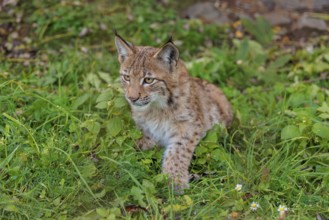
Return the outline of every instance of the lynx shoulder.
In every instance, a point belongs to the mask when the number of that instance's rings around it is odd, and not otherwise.
[[[214,85],[203,80],[189,76],[183,61],[179,59],[179,51],[170,38],[161,48],[157,48],[146,46],[135,46],[125,40],[116,34],[115,39],[115,43],[118,53],[118,58],[120,65],[120,75],[126,98],[130,105],[133,119],[144,135],[138,142],[138,147],[143,150],[151,149],[155,144],[166,148],[163,158],[162,167],[163,173],[168,174],[173,181],[177,190],[188,187],[189,176],[188,169],[196,146],[206,133],[215,124],[221,123],[228,126],[231,123],[233,116],[231,105],[222,91]]]

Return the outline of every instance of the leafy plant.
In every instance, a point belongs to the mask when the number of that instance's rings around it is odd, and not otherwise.
[[[243,20],[243,25],[246,30],[247,31],[259,42],[264,45],[267,45],[272,42],[273,37],[273,33],[271,27],[271,26],[268,21],[263,18],[259,16],[257,16],[255,21],[249,20],[247,19]]]

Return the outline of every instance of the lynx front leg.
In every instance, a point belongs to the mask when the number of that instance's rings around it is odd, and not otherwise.
[[[182,137],[168,146],[165,152],[163,160],[163,173],[168,174],[169,176],[174,182],[175,191],[178,192],[186,188],[188,188],[189,176],[188,170],[193,154],[196,145],[200,139],[197,135],[195,137],[191,138]]]
[[[137,141],[137,145],[138,149],[143,150],[148,150],[154,147],[156,144],[150,137],[144,134],[142,138]]]

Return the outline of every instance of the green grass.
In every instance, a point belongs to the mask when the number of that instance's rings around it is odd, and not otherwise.
[[[289,209],[287,219],[314,219],[318,213],[329,218],[329,85],[328,80],[329,58],[328,38],[317,39],[317,45],[312,53],[302,48],[293,53],[275,47],[263,46],[251,36],[241,40],[229,39],[226,27],[202,24],[199,20],[181,20],[175,11],[150,1],[122,3],[109,3],[105,1],[83,1],[79,3],[44,1],[34,1],[30,4],[21,2],[13,11],[23,13],[23,22],[16,27],[27,25],[33,28],[28,35],[32,40],[24,46],[37,49],[37,55],[28,60],[1,55],[0,67],[0,219],[155,219],[234,219],[231,215],[238,214],[237,219],[278,219],[277,207],[285,204]],[[161,174],[161,157],[163,149],[139,152],[134,147],[141,134],[133,123],[118,80],[118,66],[112,31],[113,27],[134,44],[160,46],[172,32],[191,74],[215,83],[223,89],[232,103],[235,115],[233,126],[227,131],[218,126],[211,130],[196,150],[190,169],[191,173],[198,175],[184,195],[174,195],[171,187],[166,185],[166,177]],[[250,211],[250,205],[255,200],[261,207],[255,211]],[[78,36],[84,27],[90,31],[84,36]],[[238,192],[234,189],[237,184],[243,184],[242,190]],[[248,28],[252,30],[252,24],[248,22]]]

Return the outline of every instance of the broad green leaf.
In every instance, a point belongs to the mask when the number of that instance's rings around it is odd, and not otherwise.
[[[315,63],[313,67],[314,68],[314,72],[321,72],[325,71],[329,69],[329,64],[327,62],[321,61],[319,61]]]
[[[97,170],[97,169],[94,163],[89,161],[87,161],[89,162],[85,165],[81,167],[80,166],[80,171],[83,177],[88,178],[90,178],[94,176]]]
[[[59,206],[61,203],[61,197],[56,198],[52,203],[56,206]]]
[[[163,211],[166,213],[171,212],[169,211],[178,212],[184,210],[188,207],[184,205],[175,204],[173,205],[169,205],[165,207],[164,207]]]
[[[115,139],[117,144],[119,144],[121,147],[122,145],[126,139],[128,137],[126,136],[117,136],[119,137],[115,137],[117,138]]]
[[[110,213],[110,211],[108,209],[104,208],[97,208],[96,211],[99,216],[103,217],[107,217]]]
[[[99,71],[98,73],[99,77],[107,83],[111,83],[112,80],[110,76],[110,73],[106,73],[106,72]]]
[[[94,208],[94,210],[89,212],[84,215],[84,219],[86,220],[99,219],[100,215],[98,215],[96,210]]]
[[[240,211],[244,210],[243,209],[244,203],[243,199],[240,199],[236,201],[235,206],[234,205],[235,210]]]
[[[13,204],[9,204],[5,206],[4,209],[5,211],[12,212],[18,212],[18,210],[17,206],[16,206]]]
[[[320,118],[325,119],[329,119],[329,113],[323,113],[319,115]]]
[[[141,138],[143,134],[142,133],[139,129],[131,129],[133,130],[129,130],[128,134],[131,138],[136,139],[137,139]]]
[[[99,102],[108,101],[112,99],[114,95],[112,90],[109,90],[102,92],[97,98],[96,102],[99,103]]]
[[[118,135],[123,128],[123,124],[122,119],[121,119],[117,117],[113,118],[111,118],[108,122],[107,127],[107,131],[111,137],[115,137],[114,136]]]
[[[318,136],[325,139],[329,139],[329,126],[326,125],[321,123],[318,123],[314,124],[312,128],[312,132]]]
[[[229,198],[225,199],[225,200],[222,205],[222,207],[226,208],[234,206],[236,202],[236,199],[232,199]]]
[[[200,155],[208,151],[208,149],[204,146],[202,145],[200,145],[196,147],[196,155]]]
[[[271,69],[277,69],[282,67],[291,59],[291,55],[285,55],[281,56],[274,61],[269,64],[268,68]]]
[[[63,177],[60,182],[60,186],[63,187],[65,183],[65,179]]]
[[[251,50],[253,54],[261,54],[265,56],[265,52],[262,46],[257,42],[253,40],[249,40],[249,44],[250,52]]]
[[[100,109],[106,109],[108,106],[108,101],[102,101],[98,103],[95,107],[95,108]]]
[[[101,84],[101,81],[97,75],[92,73],[89,73],[86,77],[86,82],[93,86],[97,89],[99,89]]]
[[[293,125],[289,125],[285,127],[284,127],[281,132],[281,139],[283,140],[299,137],[301,135],[298,127]]]
[[[117,207],[113,207],[115,208],[111,208],[109,209],[110,213],[116,216],[120,216],[121,214],[121,210]]]
[[[96,135],[100,130],[101,126],[99,125],[101,124],[96,121],[92,119],[85,121],[79,126],[87,128],[89,132],[90,132]]]
[[[203,141],[208,142],[216,142],[218,141],[218,137],[217,132],[219,131],[215,130],[210,130],[207,134],[205,138],[204,137]]]
[[[184,198],[187,205],[189,206],[193,205],[193,201],[188,195],[184,195]]]
[[[106,220],[116,220],[116,215],[112,213],[110,214],[108,215],[110,216],[107,216]]]
[[[102,198],[106,195],[106,191],[104,188],[101,192],[95,193],[95,197],[98,198]]]
[[[69,128],[69,132],[75,132],[76,131],[78,127],[76,123],[72,122],[71,124],[70,122]]]
[[[211,152],[211,158],[217,161],[219,161],[221,158],[222,151],[221,153],[220,149],[217,149]]]
[[[197,163],[201,165],[205,164],[207,162],[205,158],[201,158],[197,160]]]
[[[91,94],[87,93],[79,97],[73,102],[72,107],[74,109],[76,109],[83,104],[89,99],[90,95]]]
[[[131,189],[130,193],[139,204],[140,205],[144,207],[146,206],[145,202],[143,200],[144,197],[143,192],[141,189],[135,186],[134,185]]]
[[[142,159],[141,162],[146,165],[148,165],[152,164],[153,161],[150,159]]]
[[[227,217],[229,213],[229,209],[218,209],[220,210],[216,210],[218,211],[217,214],[219,218],[217,219],[229,219]]]
[[[295,93],[291,95],[288,100],[289,105],[293,107],[298,107],[305,103],[307,99],[304,94],[300,93]]]
[[[329,107],[326,102],[323,102],[321,107],[317,108],[317,111],[319,111],[323,113],[329,113]]]
[[[152,193],[152,194],[155,193],[156,189],[155,191],[155,187],[153,183],[148,180],[144,179],[143,178],[143,182],[142,184],[144,188],[147,192]]]
[[[240,42],[239,45],[236,55],[236,60],[246,60],[248,55],[249,49],[249,42],[247,38],[246,38]]]
[[[164,183],[167,178],[168,177],[164,174],[157,174],[157,175],[153,177],[154,181],[158,183],[160,183],[161,182],[162,183],[163,181]]]
[[[121,108],[127,105],[127,102],[123,96],[121,96],[114,99],[114,106],[117,108]]]

